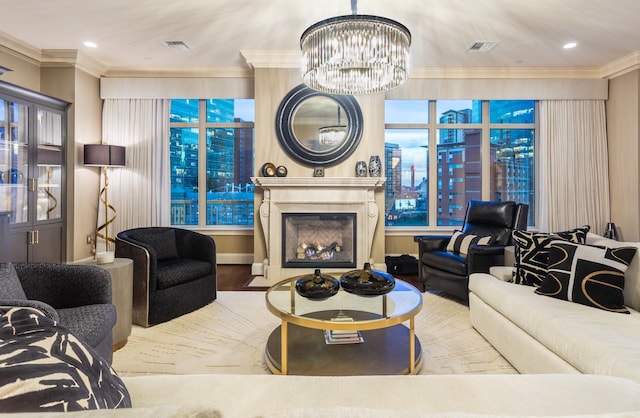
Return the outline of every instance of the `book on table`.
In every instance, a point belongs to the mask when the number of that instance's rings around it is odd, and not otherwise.
[[[355,330],[325,330],[325,340],[326,344],[350,344],[361,343],[364,341],[360,332]],[[336,322],[353,322],[353,319],[344,315],[345,314],[339,314],[339,315],[331,319],[331,321]]]

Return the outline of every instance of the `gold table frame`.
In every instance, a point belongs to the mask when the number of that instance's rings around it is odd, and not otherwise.
[[[295,281],[303,276],[297,276],[280,281],[272,286],[266,293],[265,297],[267,309],[281,320],[280,335],[280,368],[267,356],[267,364],[272,373],[285,375],[289,373],[288,360],[289,356],[288,347],[289,325],[293,324],[306,328],[321,330],[359,331],[375,330],[391,327],[409,321],[408,331],[409,335],[409,361],[408,374],[416,374],[421,366],[421,353],[416,360],[415,317],[422,308],[422,293],[409,283],[396,279],[396,285],[393,291],[384,295],[363,297],[351,295],[355,298],[362,298],[370,303],[379,300],[381,311],[380,318],[364,320],[355,320],[351,322],[341,322],[315,318],[301,315],[296,313],[296,300],[308,301],[295,293]],[[389,300],[403,291],[411,292],[411,296],[415,298],[415,303],[398,311],[393,307],[390,313]],[[272,300],[275,292],[289,292],[288,305],[286,309]],[[317,306],[318,311],[323,311],[326,305],[321,301],[309,301],[309,306]],[[345,306],[344,308],[356,312],[360,306]],[[346,292],[341,289],[339,293]]]

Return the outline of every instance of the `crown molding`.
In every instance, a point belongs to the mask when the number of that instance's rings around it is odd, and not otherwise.
[[[230,67],[228,68],[190,68],[189,70],[179,69],[153,69],[153,68],[142,70],[138,68],[116,68],[107,70],[102,76],[109,78],[123,77],[124,78],[216,78],[253,78],[253,71],[249,69]]]
[[[428,68],[420,68],[410,69],[409,74],[409,78],[414,79],[564,79],[568,78],[575,79],[596,79],[601,78],[599,68],[551,67],[478,67],[474,68],[460,67],[430,67]]]
[[[24,60],[30,64],[37,65],[39,66],[41,61],[41,54],[40,50],[18,40],[5,33],[0,32],[0,50],[8,54]]]
[[[241,50],[240,52],[250,69],[230,67],[224,68],[159,69],[149,68],[142,70],[138,68],[110,68],[79,50],[37,49],[5,33],[0,32],[0,51],[44,68],[67,67],[74,67],[96,77],[204,77],[245,78],[253,76],[252,69],[259,68],[301,68],[301,52],[297,50]],[[479,67],[475,68],[461,67],[427,67],[410,69],[409,77],[416,79],[454,79],[459,78],[476,79],[519,78],[558,79],[562,78],[585,79],[612,78],[640,69],[640,50],[639,50],[599,67]]]
[[[631,71],[640,69],[640,51],[636,51],[632,53],[611,62],[601,67],[601,78],[614,78],[622,75]]]
[[[241,50],[240,53],[244,57],[247,64],[254,68],[301,68],[302,56],[300,51],[290,50]]]
[[[85,72],[99,79],[105,72],[107,68],[106,66],[82,52],[83,51],[75,50],[46,49],[41,51],[41,66],[44,68],[73,67]]]

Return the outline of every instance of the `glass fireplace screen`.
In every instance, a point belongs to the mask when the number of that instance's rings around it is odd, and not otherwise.
[[[282,251],[283,257],[282,266],[291,268],[298,267],[311,267],[315,268],[330,267],[356,267],[356,213],[282,213]]]

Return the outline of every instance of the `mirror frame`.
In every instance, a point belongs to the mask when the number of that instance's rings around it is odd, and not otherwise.
[[[362,137],[362,114],[359,104],[352,95],[334,95],[317,91],[310,88],[302,83],[291,90],[280,103],[276,116],[276,131],[280,144],[289,156],[302,164],[314,167],[330,166],[342,162],[354,152]],[[328,152],[315,152],[302,145],[299,139],[295,137],[293,126],[293,119],[297,110],[306,100],[318,96],[330,98],[338,104],[344,111],[347,123],[347,130],[343,143]]]

